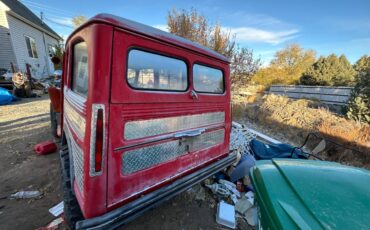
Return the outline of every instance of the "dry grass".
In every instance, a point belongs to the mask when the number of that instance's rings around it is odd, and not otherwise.
[[[260,85],[247,85],[249,86],[245,86],[237,87],[239,88],[233,90],[232,95],[232,99],[233,103],[254,103],[259,100],[262,96],[265,90],[265,87]]]
[[[346,141],[349,144],[355,145],[359,147],[370,147],[370,127],[367,125],[347,120],[343,118],[339,118],[337,122],[333,122],[326,120],[322,121],[319,127],[319,130],[322,134],[333,137],[337,139]]]
[[[276,133],[281,133],[298,145],[302,143],[307,134],[311,132],[317,132],[324,136],[333,140],[341,145],[355,149],[362,152],[362,154],[337,146],[330,146],[331,148],[329,159],[339,161],[357,166],[370,167],[370,126],[364,123],[359,123],[339,116],[322,107],[317,107],[317,103],[307,100],[292,100],[286,97],[274,95],[265,95],[260,103],[250,104],[245,104],[244,109],[245,115],[250,121],[270,130]],[[243,112],[243,108],[238,108],[239,112]],[[348,158],[351,154],[353,159]],[[343,157],[344,152],[347,157]],[[350,162],[353,160],[357,163]]]

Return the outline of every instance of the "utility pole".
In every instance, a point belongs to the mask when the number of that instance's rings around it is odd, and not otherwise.
[[[51,74],[50,60],[48,48],[45,41],[45,35],[44,31],[42,31],[43,39],[45,54],[44,58],[45,62],[45,66],[47,71],[47,75],[50,76]],[[40,18],[43,25],[44,23],[44,14],[41,10],[40,14]]]
[[[44,14],[41,10],[40,14],[40,18],[42,22],[43,25],[44,23]]]

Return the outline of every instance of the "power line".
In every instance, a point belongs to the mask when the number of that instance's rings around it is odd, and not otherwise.
[[[69,28],[74,29],[74,27],[69,25],[64,24],[59,22],[57,22],[51,19],[44,17],[45,20],[58,25]]]
[[[28,4],[28,8],[32,11],[43,11],[48,13],[49,14],[61,17],[67,17],[69,18],[74,16],[71,15],[64,14],[62,13],[56,12],[40,7],[36,7],[29,5]]]
[[[46,5],[31,1],[27,0],[19,0],[21,1],[28,4],[28,5],[44,10],[52,11],[53,12],[70,16],[74,16],[68,11],[62,10],[57,8]]]

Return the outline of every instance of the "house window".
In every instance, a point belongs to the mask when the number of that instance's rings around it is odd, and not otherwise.
[[[38,58],[37,50],[36,45],[36,43],[34,39],[28,36],[25,36],[25,39],[28,51],[29,57],[34,58]]]
[[[56,51],[56,47],[54,45],[48,44],[48,49],[49,57],[51,57],[55,56]]]

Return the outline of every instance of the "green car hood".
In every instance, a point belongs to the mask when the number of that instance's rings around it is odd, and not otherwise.
[[[270,160],[258,161],[255,167],[251,169],[250,174],[255,191],[259,212],[261,224],[264,229],[323,229],[365,229],[370,228],[370,171],[362,169],[346,166],[332,162],[309,160],[277,159]]]

